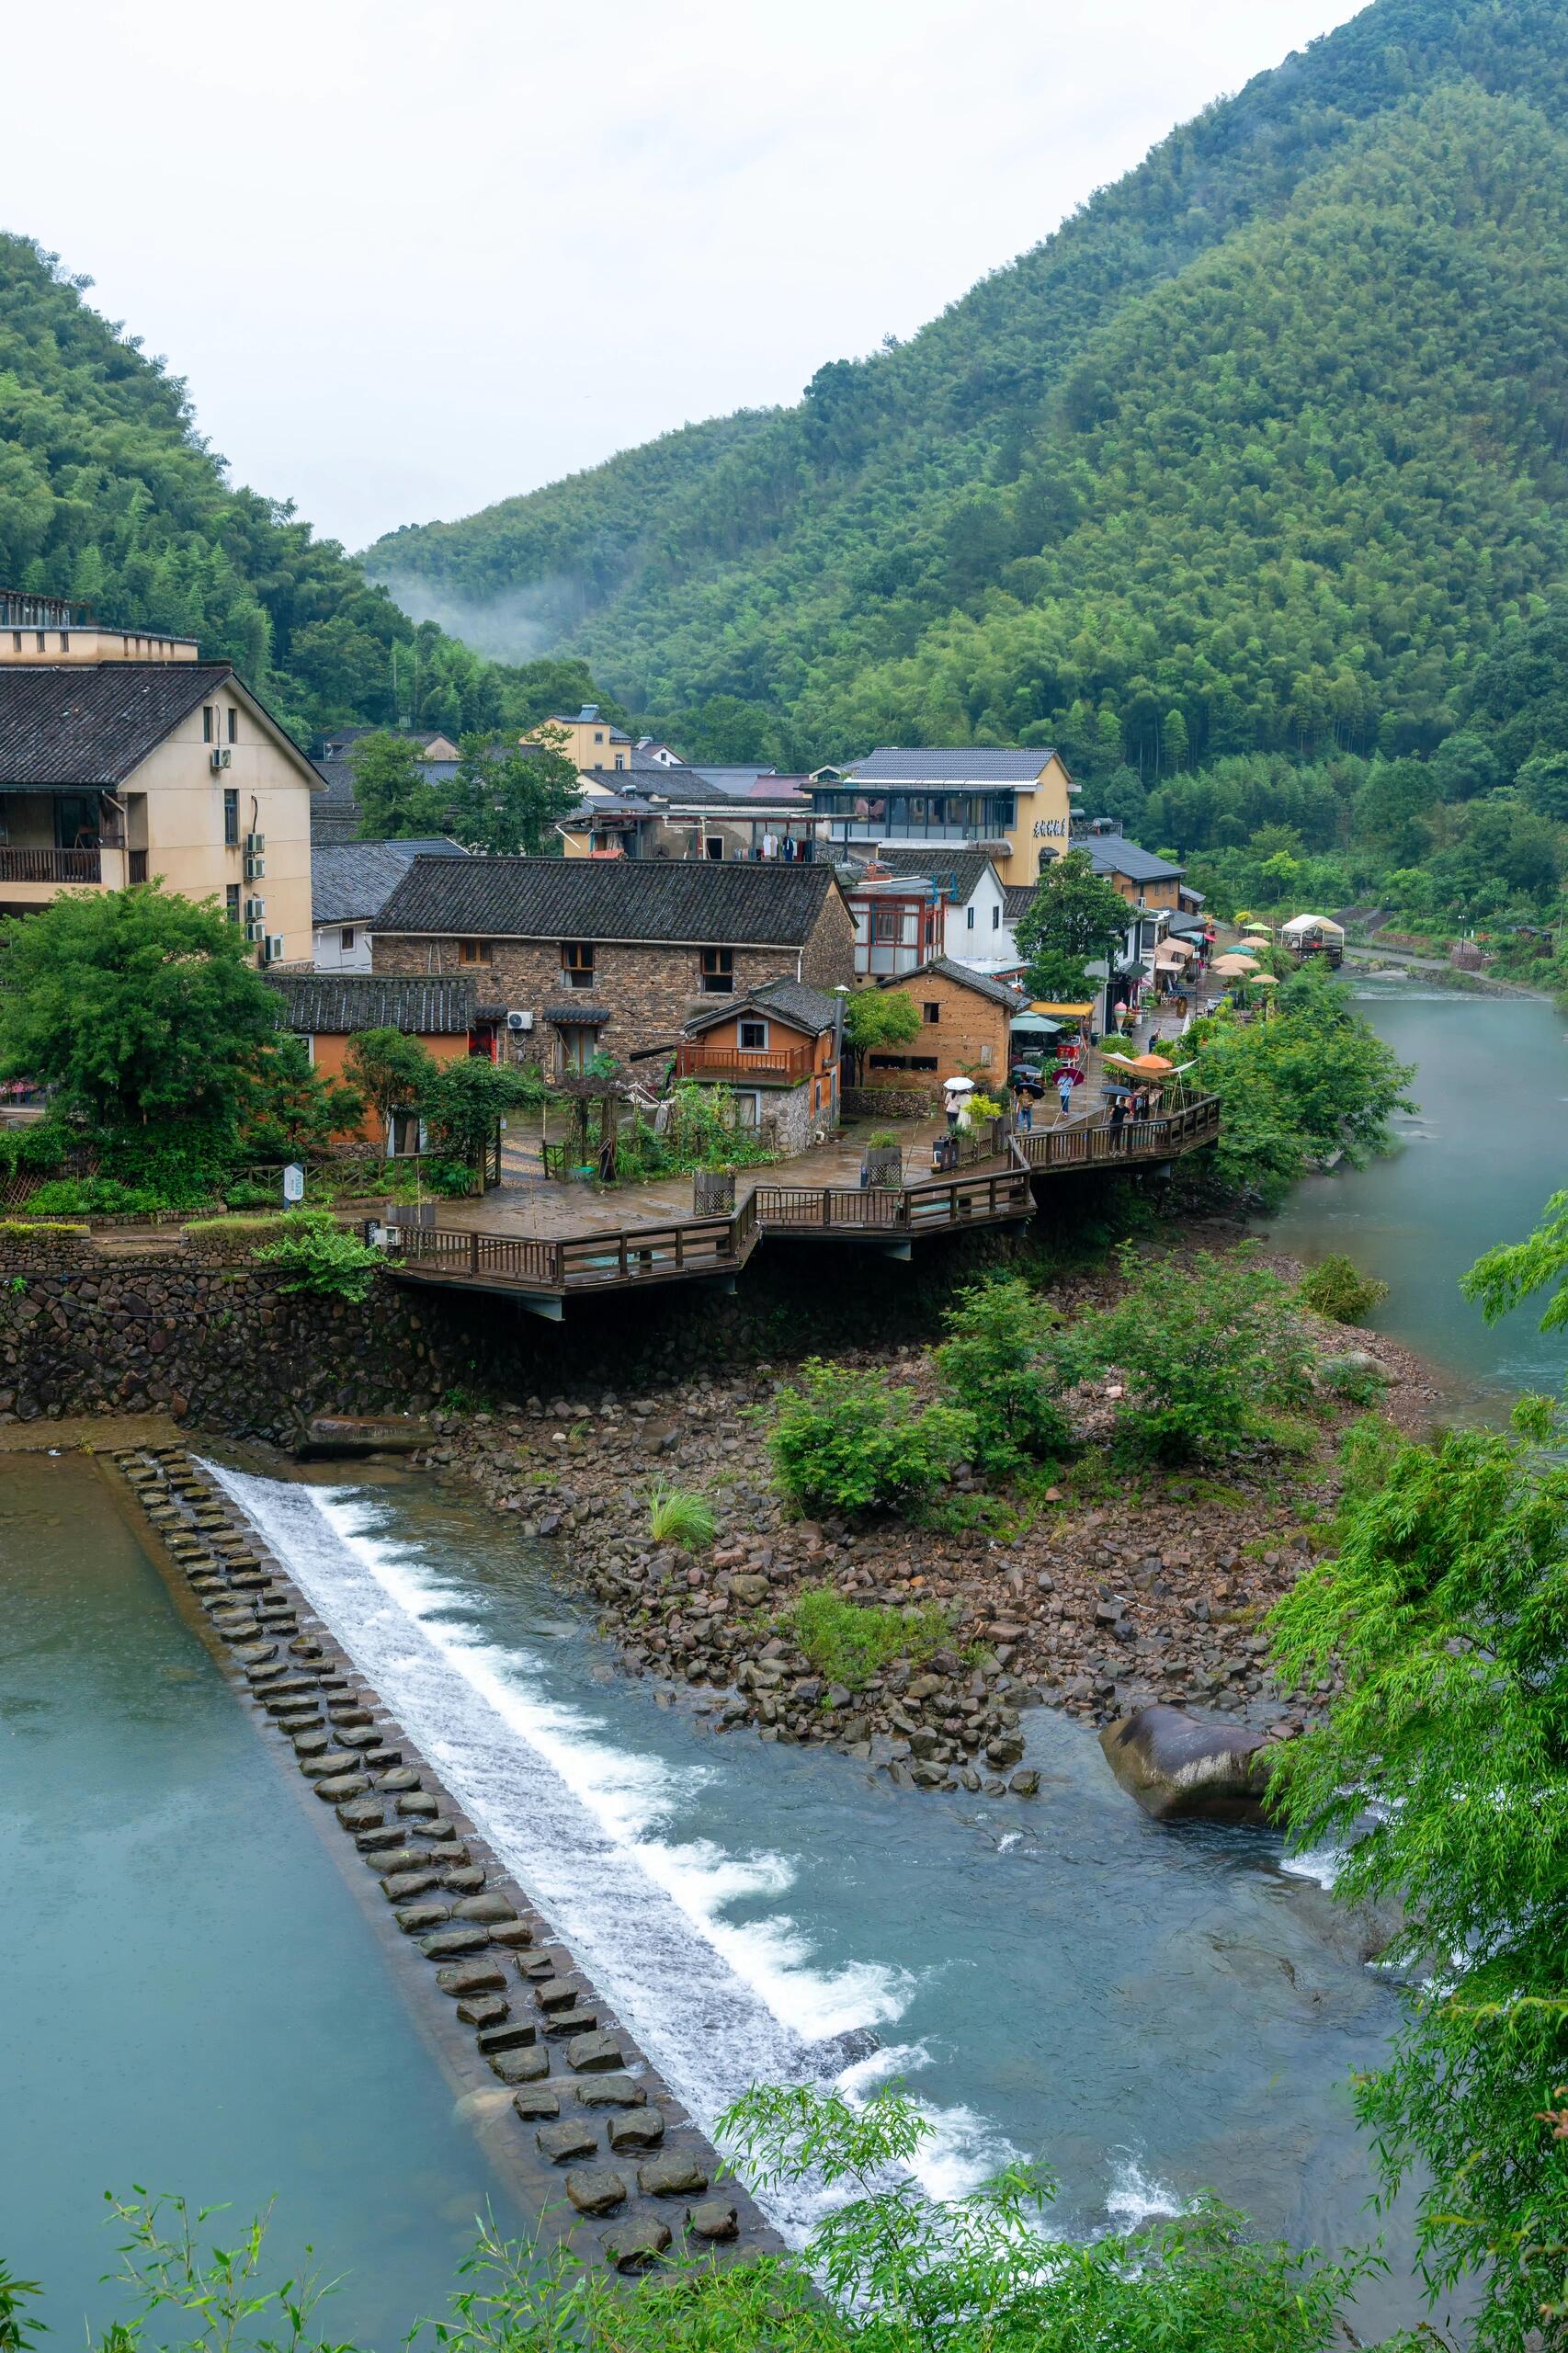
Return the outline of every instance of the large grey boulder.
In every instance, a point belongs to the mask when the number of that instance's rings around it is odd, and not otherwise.
[[[1164,1822],[1197,1820],[1261,1824],[1267,1819],[1262,1803],[1271,1768],[1271,1747],[1263,1735],[1232,1724],[1200,1719],[1173,1706],[1154,1704],[1103,1729],[1100,1746],[1119,1782],[1153,1819]]]

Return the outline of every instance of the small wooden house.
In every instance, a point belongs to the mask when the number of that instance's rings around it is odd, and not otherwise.
[[[686,1022],[676,1051],[676,1078],[726,1086],[733,1089],[742,1119],[749,1126],[771,1125],[781,1151],[801,1151],[837,1124],[839,1103],[840,996],[784,978],[759,986],[743,997],[695,1015]]]

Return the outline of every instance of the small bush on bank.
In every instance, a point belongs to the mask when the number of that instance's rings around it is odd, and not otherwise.
[[[85,1178],[53,1178],[43,1183],[29,1199],[28,1208],[42,1216],[153,1215],[164,1208],[162,1198],[152,1188],[131,1186],[113,1178],[98,1176]]]
[[[0,1221],[0,1240],[25,1240],[41,1237],[83,1237],[87,1235],[89,1229],[82,1223],[23,1220]]]
[[[1344,1254],[1332,1254],[1307,1273],[1297,1286],[1297,1295],[1306,1306],[1325,1318],[1349,1324],[1362,1324],[1369,1311],[1387,1296],[1389,1286],[1381,1280],[1363,1275]]]
[[[947,1613],[935,1602],[903,1608],[850,1601],[828,1585],[803,1587],[777,1622],[781,1631],[790,1632],[815,1673],[855,1690],[894,1660],[905,1657],[913,1666],[923,1664],[951,1637]]]
[[[257,1245],[281,1239],[290,1231],[288,1219],[301,1213],[272,1211],[257,1214],[228,1214],[187,1222],[180,1230],[185,1242],[207,1255],[236,1259],[246,1257]]]
[[[783,1390],[767,1439],[778,1484],[800,1506],[858,1514],[917,1506],[947,1482],[960,1462],[972,1457],[977,1442],[975,1417],[964,1409],[945,1405],[922,1406],[912,1390],[894,1384],[880,1370],[860,1371],[811,1357],[801,1368],[802,1385]]]
[[[650,1498],[648,1519],[649,1539],[655,1543],[668,1543],[691,1552],[706,1550],[713,1544],[717,1525],[716,1513],[707,1499],[692,1492],[662,1484],[656,1486]]]
[[[973,1415],[978,1459],[991,1473],[1005,1474],[1028,1457],[1040,1458],[1062,1452],[1071,1445],[1071,1432],[1059,1399],[1072,1379],[1071,1361],[1055,1310],[1021,1277],[993,1278],[964,1289],[943,1318],[949,1338],[935,1351],[935,1363],[952,1401]]]
[[[381,1253],[360,1242],[354,1234],[337,1226],[327,1211],[304,1210],[284,1213],[276,1222],[278,1236],[249,1254],[256,1263],[276,1268],[294,1278],[279,1285],[282,1291],[312,1293],[358,1303],[366,1298],[383,1263]]]
[[[1117,1417],[1117,1439],[1131,1454],[1164,1460],[1223,1456],[1249,1437],[1267,1436],[1268,1413],[1310,1400],[1312,1354],[1291,1312],[1290,1295],[1285,1283],[1239,1253],[1225,1256],[1204,1255],[1190,1261],[1140,1258],[1129,1245],[1119,1255],[1129,1290],[1114,1307],[1080,1319],[1074,1336],[1084,1370],[1119,1369],[1129,1394]]]

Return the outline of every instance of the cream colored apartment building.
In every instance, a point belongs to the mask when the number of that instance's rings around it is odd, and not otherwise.
[[[312,954],[310,807],[320,774],[226,663],[203,663],[195,641],[100,625],[62,601],[0,590],[0,915],[29,912],[68,889],[111,890],[160,877],[167,888],[197,900],[210,900],[245,932],[262,964],[309,963]]]

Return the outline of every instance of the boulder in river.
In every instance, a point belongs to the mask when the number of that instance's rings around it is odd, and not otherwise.
[[[1262,1802],[1271,1769],[1271,1746],[1261,1734],[1235,1725],[1199,1719],[1172,1706],[1155,1704],[1106,1727],[1100,1735],[1101,1747],[1119,1782],[1153,1818],[1161,1821],[1205,1820],[1261,1824],[1267,1820]]]
[[[360,1417],[324,1415],[312,1418],[296,1448],[297,1459],[347,1459],[376,1453],[412,1454],[436,1445],[436,1435],[427,1422],[415,1416]]]

